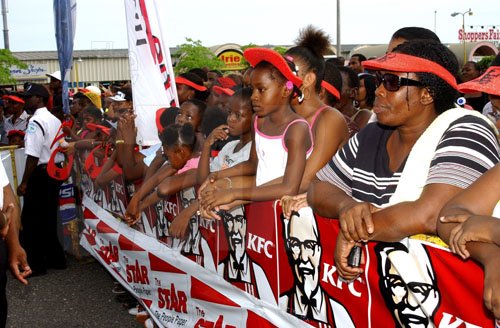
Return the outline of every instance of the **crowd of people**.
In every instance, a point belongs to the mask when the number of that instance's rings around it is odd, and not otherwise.
[[[335,248],[335,264],[341,277],[350,281],[363,273],[363,267],[351,266],[347,258],[354,247],[370,241],[394,242],[416,234],[438,235],[458,257],[475,259],[483,266],[485,274],[484,304],[500,320],[500,232],[493,211],[500,198],[498,185],[500,153],[498,134],[500,127],[500,74],[500,55],[486,72],[478,72],[475,62],[467,62],[461,69],[454,54],[430,30],[414,27],[402,28],[393,35],[385,56],[367,59],[361,54],[352,55],[348,61],[324,58],[330,44],[329,35],[309,25],[301,31],[296,43],[282,55],[268,48],[248,48],[243,55],[251,67],[244,72],[223,75],[220,71],[197,68],[175,77],[179,107],[161,108],[155,115],[160,143],[144,148],[137,145],[132,86],[128,84],[103,88],[88,85],[72,94],[70,115],[62,115],[60,74],[51,74],[49,88],[33,83],[25,85],[22,93],[8,92],[2,98],[1,144],[24,147],[26,158],[25,172],[17,189],[17,196],[23,196],[24,206],[20,215],[12,187],[2,177],[4,225],[0,247],[4,268],[7,248],[11,267],[17,278],[25,283],[28,276],[47,274],[47,269],[66,269],[65,253],[57,236],[58,193],[62,181],[72,175],[75,184],[97,189],[102,188],[118,177],[127,185],[128,201],[116,205],[116,210],[130,226],[137,226],[143,211],[169,196],[195,186],[198,191],[168,226],[168,236],[183,239],[190,233],[190,218],[197,213],[204,218],[218,220],[242,204],[280,199],[284,216],[288,218],[308,207],[323,217],[338,219],[341,228]],[[135,315],[148,316],[118,283],[114,289]],[[90,185],[80,176],[85,171],[92,179]],[[73,156],[78,159],[73,167],[67,162]],[[457,106],[460,97],[465,97],[465,106]],[[5,291],[5,278],[3,274],[0,287]]]

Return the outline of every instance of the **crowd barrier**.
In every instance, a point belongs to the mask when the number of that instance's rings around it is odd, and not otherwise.
[[[209,220],[194,215],[190,222],[190,234],[183,240],[168,237],[168,228],[175,215],[195,197],[194,189],[190,188],[168,198],[145,211],[139,224],[132,228],[121,222],[127,202],[126,191],[127,187],[120,176],[102,190],[85,189],[83,202],[85,227],[80,243],[120,282],[144,305],[158,325],[169,327],[250,327],[262,326],[291,327],[309,326],[322,327],[386,327],[403,325],[409,327],[494,327],[494,319],[482,302],[483,274],[481,267],[471,260],[463,261],[446,248],[428,240],[410,238],[397,243],[367,243],[363,248],[366,261],[364,274],[351,282],[344,281],[337,274],[333,258],[333,252],[338,231],[338,221],[317,216],[307,207],[289,220],[282,217],[280,206],[275,202],[254,203],[225,213],[221,221]],[[93,186],[84,174],[82,186]]]

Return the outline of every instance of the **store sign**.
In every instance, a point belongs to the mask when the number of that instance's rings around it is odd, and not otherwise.
[[[228,51],[223,51],[218,57],[224,64],[225,66],[221,69],[224,70],[241,70],[246,68],[246,65],[244,64],[242,52],[231,50],[226,50]]]
[[[489,28],[482,31],[465,31],[462,29],[458,29],[458,38],[460,42],[464,41],[473,42],[488,41],[492,42],[496,42],[500,41],[500,28]]]
[[[11,66],[10,71],[11,76],[15,79],[19,80],[32,79],[43,78],[47,78],[46,74],[49,74],[48,68],[48,64],[28,64],[28,67],[24,69],[16,66]]]

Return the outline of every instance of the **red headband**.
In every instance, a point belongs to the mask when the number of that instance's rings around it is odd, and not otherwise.
[[[183,84],[188,86],[198,91],[206,91],[207,89],[205,86],[199,85],[183,77],[179,76],[178,76],[176,77],[175,78],[175,82],[178,84]]]
[[[162,133],[164,129],[164,128],[161,123],[160,120],[161,117],[166,110],[168,110],[168,108],[161,108],[156,111],[155,120],[157,129],[159,133]]]
[[[219,86],[213,86],[213,92],[214,90],[217,94],[221,94],[223,93],[229,96],[231,96],[236,92],[233,90],[228,88],[224,88]]]
[[[331,94],[336,97],[337,100],[340,99],[340,94],[338,90],[332,85],[329,83],[323,80],[321,83],[321,86]]]
[[[302,85],[302,81],[291,69],[288,63],[283,56],[282,56],[277,52],[273,50],[265,48],[249,48],[244,51],[244,58],[254,67],[261,62],[264,61],[268,62],[278,69],[283,76],[294,84],[298,88]]]
[[[455,89],[458,89],[456,79],[450,72],[440,65],[432,61],[422,58],[406,54],[390,52],[376,59],[364,61],[363,60],[362,65],[365,69],[374,70],[384,70],[398,72],[431,73],[442,79]]]
[[[484,74],[473,80],[463,83],[458,86],[460,92],[465,93],[483,92],[488,94],[500,96],[500,66],[490,66]]]

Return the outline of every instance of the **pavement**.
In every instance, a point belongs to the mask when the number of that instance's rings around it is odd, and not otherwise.
[[[7,323],[7,327],[25,328],[89,327],[143,327],[143,325],[135,321],[135,317],[131,316],[111,291],[114,285],[111,277],[103,267],[96,261],[77,261],[73,256],[68,256],[68,268],[64,270],[48,270],[47,275],[29,278],[29,285],[25,286],[13,279],[9,271],[9,280],[7,286],[7,294],[9,306]]]

